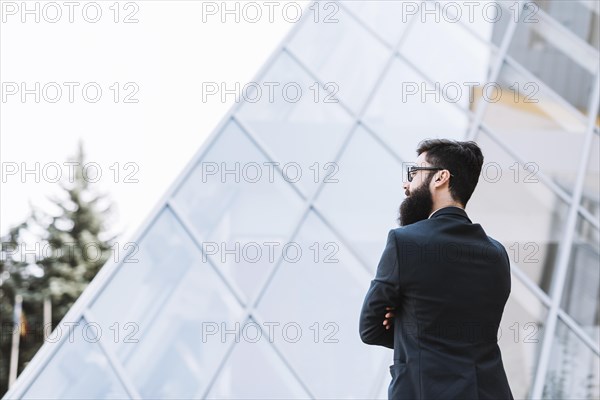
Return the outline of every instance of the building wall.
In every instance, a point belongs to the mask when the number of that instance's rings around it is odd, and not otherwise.
[[[406,8],[407,2],[354,2],[330,3],[316,19],[312,8],[265,65],[241,103],[235,106],[171,187],[136,235],[138,251],[129,259],[106,265],[62,322],[78,322],[72,344],[65,335],[43,347],[6,398],[46,396],[73,397],[346,398],[386,398],[391,354],[387,349],[365,346],[358,337],[358,313],[385,243],[385,234],[396,225],[397,209],[404,197],[402,180],[420,139],[435,137],[476,140],[482,148],[486,164],[475,194],[466,208],[470,217],[510,250],[513,286],[499,333],[499,344],[515,398],[598,397],[598,285],[598,201],[598,50],[540,8],[536,13],[537,22],[525,21],[530,14],[522,9],[516,21],[507,7],[495,25],[481,17],[469,21],[442,14],[438,22],[421,11],[442,12],[440,3],[417,3],[416,15]],[[550,42],[555,56],[574,68],[562,69],[541,52],[528,59],[532,41]],[[97,341],[89,340],[89,323],[106,333]],[[593,24],[598,12],[585,7]],[[276,88],[271,99],[269,85]]]

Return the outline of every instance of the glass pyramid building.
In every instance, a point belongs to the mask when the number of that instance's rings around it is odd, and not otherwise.
[[[442,3],[387,1],[322,2],[311,5],[228,114],[183,171],[136,234],[129,252],[106,264],[9,391],[5,398],[386,398],[392,350],[362,344],[358,332],[358,318],[364,296],[375,271],[389,229],[396,227],[397,209],[404,196],[402,184],[406,164],[414,161],[417,142],[431,136],[478,141],[486,159],[478,186],[466,209],[471,219],[504,244],[511,257],[512,289],[498,336],[514,398],[599,398],[599,363],[599,103],[598,2],[572,1]]]

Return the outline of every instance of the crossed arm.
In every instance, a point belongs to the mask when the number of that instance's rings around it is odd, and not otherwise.
[[[377,268],[376,276],[372,281],[364,301],[360,315],[359,328],[361,340],[367,344],[384,346],[393,349],[394,345],[394,330],[391,324],[393,314],[393,310],[399,302],[400,292],[398,254],[394,230],[390,230],[385,248]]]

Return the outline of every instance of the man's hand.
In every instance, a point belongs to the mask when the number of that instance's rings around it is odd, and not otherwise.
[[[389,312],[385,314],[385,320],[383,321],[383,325],[384,325],[386,330],[390,329],[391,326],[393,322],[394,314],[393,310],[395,310],[395,308],[393,307],[386,307],[386,311],[387,309]]]

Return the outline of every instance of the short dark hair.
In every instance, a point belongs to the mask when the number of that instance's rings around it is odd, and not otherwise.
[[[418,155],[426,151],[426,159],[429,164],[449,170],[452,175],[449,181],[449,187],[450,193],[454,200],[458,201],[465,207],[477,184],[482,167],[484,158],[480,148],[474,141],[457,141],[446,139],[428,139],[419,143],[417,150]]]

